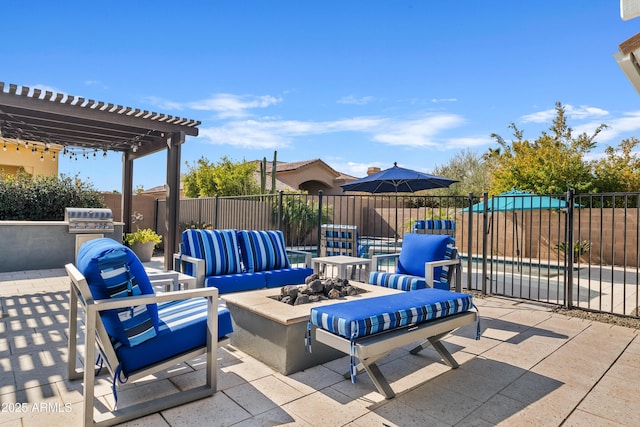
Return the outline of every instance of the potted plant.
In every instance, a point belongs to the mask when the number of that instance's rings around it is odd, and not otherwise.
[[[124,239],[126,245],[129,246],[142,262],[147,262],[151,260],[155,246],[161,242],[162,236],[158,234],[150,228],[138,229],[134,232],[126,233]]]

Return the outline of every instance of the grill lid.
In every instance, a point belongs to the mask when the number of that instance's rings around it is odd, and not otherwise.
[[[114,231],[113,216],[111,209],[103,208],[77,208],[65,208],[65,222],[69,222],[69,233],[92,233],[97,231],[109,233]]]

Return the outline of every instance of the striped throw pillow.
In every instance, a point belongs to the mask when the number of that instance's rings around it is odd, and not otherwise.
[[[242,258],[245,268],[248,272],[257,272],[271,270],[290,268],[290,264],[287,256],[283,233],[279,230],[242,230],[238,232],[238,241],[240,248]]]
[[[216,276],[220,275],[241,273],[242,271],[238,249],[238,242],[235,230],[212,230],[188,229],[183,232],[182,236],[184,248],[184,254],[186,255],[205,260],[205,276]]]

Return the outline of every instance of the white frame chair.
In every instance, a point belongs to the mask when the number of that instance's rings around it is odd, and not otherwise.
[[[218,340],[218,288],[205,288],[105,300],[93,300],[86,279],[73,264],[66,264],[65,268],[70,279],[68,363],[68,375],[71,380],[84,378],[83,408],[84,414],[84,425],[99,425],[104,426],[118,424],[166,409],[211,396],[216,392],[217,374],[217,347],[228,344],[229,338]],[[94,390],[96,371],[94,364],[96,357],[96,347],[104,361],[104,367],[113,376],[119,363],[117,356],[100,316],[100,312],[111,309],[187,299],[196,297],[207,297],[207,329],[206,346],[180,354],[129,374],[129,381],[135,381],[148,375],[205,354],[206,364],[206,384],[167,396],[152,399],[104,414],[98,414],[98,420],[94,419],[94,406],[95,394]],[[78,323],[78,304],[82,307],[85,314],[85,368],[78,368],[76,364]]]
[[[424,276],[427,286],[432,287],[435,279],[434,274],[436,267],[448,267],[449,285],[454,284],[454,289],[457,293],[462,291],[462,260],[459,255],[456,247],[451,248],[451,258],[441,260],[425,262],[425,271]],[[380,271],[380,262],[384,259],[395,259],[396,268],[400,255],[401,251],[393,253],[374,255],[372,256],[371,267],[371,271]]]

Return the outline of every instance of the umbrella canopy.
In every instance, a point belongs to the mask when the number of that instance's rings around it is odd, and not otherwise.
[[[363,178],[341,185],[343,191],[356,191],[372,193],[396,193],[400,192],[407,193],[428,189],[445,188],[458,181],[443,177],[428,174],[400,167],[394,161],[394,166]]]
[[[566,207],[566,201],[547,196],[542,196],[516,190],[506,192],[502,193],[495,197],[488,200],[487,206],[487,210],[494,212],[504,211],[527,210],[558,209],[562,209]],[[484,211],[484,202],[480,202],[472,205],[472,212],[478,213]],[[461,212],[468,212],[470,208],[465,208]]]

